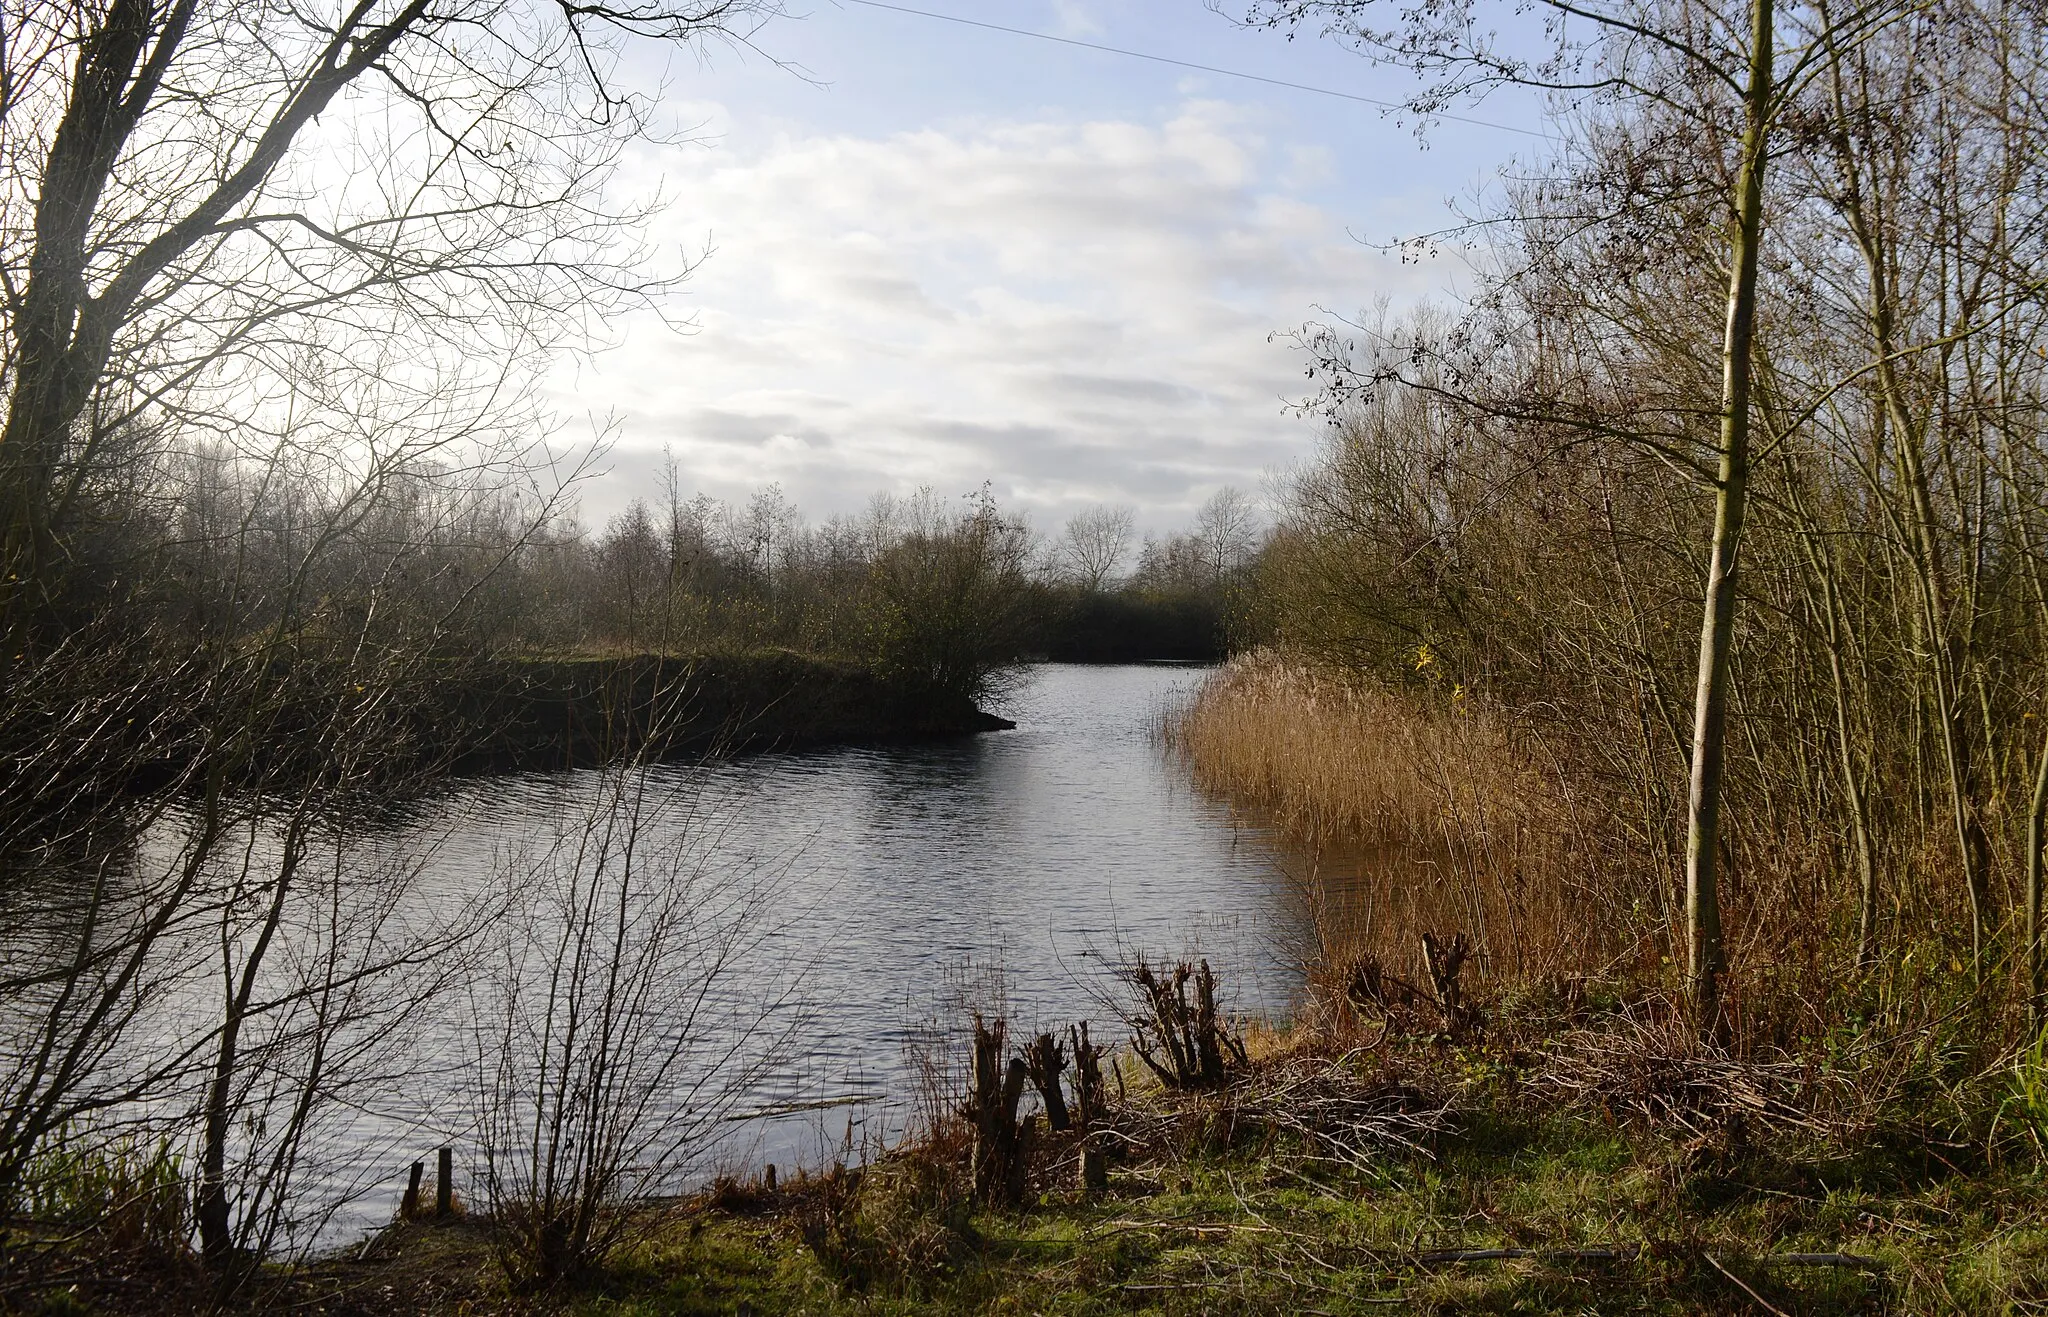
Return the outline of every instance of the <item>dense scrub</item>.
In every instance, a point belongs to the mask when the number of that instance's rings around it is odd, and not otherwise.
[[[1529,884],[1539,907],[1590,887],[1588,972],[1614,956],[1682,962],[1703,1029],[1726,1029],[1721,989],[1769,1035],[1822,1033],[1916,995],[1917,965],[1963,963],[1976,980],[1967,1000],[2007,1046],[2038,1026],[2048,984],[2041,909],[2048,800],[2048,456],[2040,273],[2048,248],[2039,117],[2011,114],[2041,96],[2048,44],[2041,14],[1963,3],[1872,11],[1847,27],[1827,8],[1603,11],[1575,34],[1559,27],[1554,63],[1494,65],[1458,23],[1431,26],[1424,6],[1382,28],[1356,0],[1274,0],[1253,8],[1279,25],[1317,21],[1356,49],[1470,87],[1501,79],[1562,88],[1593,67],[1613,75],[1558,116],[1561,141],[1457,231],[1478,273],[1457,305],[1307,327],[1300,338],[1329,424],[1322,452],[1292,475],[1259,582],[1266,636],[1287,658],[1368,702],[1400,701],[1417,727],[1480,719],[1540,783],[1544,826],[1564,830],[1577,872],[1494,862],[1492,882]],[[1350,739],[1377,734],[1340,710]]]

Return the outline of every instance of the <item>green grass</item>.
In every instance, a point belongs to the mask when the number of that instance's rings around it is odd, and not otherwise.
[[[1993,1150],[1929,1141],[1906,1119],[1853,1142],[1767,1132],[1727,1140],[1612,1123],[1584,1110],[1549,1109],[1450,1049],[1419,1047],[1408,1061],[1463,1080],[1457,1121],[1424,1155],[1397,1151],[1356,1166],[1322,1160],[1294,1135],[1243,1122],[1232,1146],[1215,1146],[1210,1120],[1153,1121],[1142,1154],[1115,1168],[1109,1192],[1091,1198],[1055,1185],[1019,1209],[966,1211],[956,1167],[930,1156],[896,1156],[854,1179],[786,1182],[780,1193],[708,1197],[649,1212],[646,1231],[598,1276],[569,1292],[518,1295],[507,1288],[480,1222],[398,1224],[365,1257],[337,1257],[281,1282],[297,1306],[337,1314],[564,1312],[574,1317],[689,1317],[694,1314],[1121,1313],[2026,1313],[2048,1311],[2048,1189],[2032,1133],[2010,1128]],[[110,1291],[64,1300],[67,1312],[137,1312]],[[1464,1261],[1431,1254],[1498,1248],[1537,1250],[1543,1256]],[[1853,1254],[1871,1265],[1789,1266],[1785,1254]],[[2022,1092],[2030,1077],[2014,1074],[2003,1091]],[[837,1235],[818,1230],[829,1203]]]
[[[2048,1307],[2048,1221],[2042,1221],[2043,1183],[2034,1172],[1927,1176],[1922,1159],[1897,1155],[1885,1190],[1845,1170],[1840,1150],[1758,1153],[1731,1162],[1573,1119],[1476,1119],[1435,1158],[1389,1162],[1382,1175],[1319,1175],[1284,1153],[1229,1152],[1124,1169],[1100,1200],[1054,1193],[1024,1210],[976,1215],[974,1247],[943,1268],[872,1277],[858,1289],[827,1273],[789,1218],[677,1217],[617,1265],[604,1286],[568,1300],[572,1313],[640,1317],[709,1313],[1047,1313],[1204,1312],[1745,1313],[1969,1312],[2024,1313]],[[1619,1260],[1428,1261],[1429,1252],[1497,1248],[1623,1250]],[[1768,1259],[1790,1253],[1847,1253],[1874,1259],[1876,1268],[1793,1266]]]

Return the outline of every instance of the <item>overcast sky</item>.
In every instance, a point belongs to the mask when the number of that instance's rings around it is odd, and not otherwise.
[[[736,499],[773,480],[812,518],[857,510],[877,491],[965,494],[984,483],[1048,530],[1088,503],[1131,503],[1149,530],[1177,527],[1221,484],[1250,488],[1314,450],[1316,425],[1287,411],[1304,386],[1299,355],[1275,336],[1323,313],[1355,314],[1385,296],[1399,304],[1455,286],[1462,272],[1448,259],[1406,267],[1368,244],[1445,225],[1448,201],[1484,187],[1535,139],[1496,128],[1440,123],[1425,139],[1368,105],[836,0],[797,0],[797,14],[760,32],[765,57],[724,52],[669,68],[666,109],[698,139],[641,152],[629,181],[671,198],[653,237],[671,249],[713,249],[672,309],[695,327],[680,334],[651,318],[621,326],[618,347],[559,372],[555,399],[566,413],[617,419],[610,471],[584,490],[584,519],[593,525],[651,486],[666,446],[690,488]],[[1412,75],[1375,68],[1329,44],[1241,30],[1197,0],[906,0],[912,7],[1389,100],[1413,89]],[[1538,128],[1528,103],[1488,102],[1474,116]]]

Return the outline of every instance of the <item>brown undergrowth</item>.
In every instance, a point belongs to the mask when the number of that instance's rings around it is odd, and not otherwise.
[[[2022,1223],[2038,1189],[2042,1099],[1990,1109],[1924,1101],[1922,1053],[1904,1044],[1827,1069],[1787,1055],[1743,1058],[1698,1042],[1665,996],[1611,980],[1563,979],[1540,991],[1507,994],[1478,982],[1449,939],[1435,939],[1421,981],[1366,962],[1291,1028],[1251,1028],[1204,1004],[1222,989],[1200,964],[1129,968],[1121,1025],[1145,1038],[1155,1064],[1124,1048],[1090,1067],[1048,1056],[1058,1030],[1011,1032],[995,1017],[981,1019],[943,1103],[903,1144],[822,1172],[721,1181],[685,1199],[633,1205],[647,1227],[601,1272],[546,1291],[510,1288],[496,1264],[491,1221],[398,1222],[364,1248],[274,1277],[236,1309],[315,1308],[337,1314],[741,1313],[1382,1311],[1711,1312],[2025,1311],[2048,1294],[2048,1236]],[[32,1312],[195,1313],[209,1306],[203,1288],[150,1294],[86,1284],[76,1303],[0,1308]],[[989,1084],[1006,1103],[1018,1068],[1037,1072],[1002,1115],[1021,1129],[999,1137],[1024,1159],[1016,1173],[982,1179]],[[1167,1064],[1164,1034],[1180,1033],[1193,1065]],[[1104,1174],[1090,1180],[1081,1154],[1100,1149]],[[2042,1057],[2034,1057],[2033,1093],[2048,1092]]]
[[[1200,786],[1280,835],[1316,938],[1305,959],[1313,1003],[1340,1000],[1361,965],[1413,984],[1428,981],[1424,936],[1466,939],[1479,989],[1511,1003],[1570,994],[1574,984],[1614,981],[1640,997],[1675,993],[1682,918],[1676,846],[1683,820],[1642,812],[1642,784],[1618,781],[1564,730],[1457,690],[1399,689],[1259,650],[1218,668],[1186,706],[1164,719],[1163,734]],[[1837,844],[1781,810],[1732,808],[1722,896],[1730,967],[1723,994],[1731,1054],[1763,1063],[1792,1054],[1817,1065],[1889,1050],[1948,1071],[1951,1083],[1995,1071],[2025,1040],[2024,1016],[2010,987],[2018,931],[2009,927],[1973,962],[1961,884],[1943,867],[1951,858],[1932,840],[1896,858],[1900,875],[1882,885],[1887,954],[1857,957],[1854,882]]]
[[[1432,938],[1421,982],[1365,960],[1313,990],[1321,999],[1290,1029],[1239,1031],[1226,1019],[1188,1050],[1220,1057],[1221,1073],[1146,1063],[1125,1051],[1092,1136],[1043,1129],[1046,1113],[1024,1115],[1030,1161],[1013,1200],[985,1205],[976,1190],[972,1094],[959,1097],[951,1130],[932,1128],[859,1170],[835,1170],[809,1199],[793,1190],[783,1220],[840,1296],[887,1310],[1002,1310],[1080,1288],[1079,1310],[1270,1311],[1275,1304],[1349,1312],[1397,1302],[1418,1310],[1743,1312],[1776,1300],[1788,1311],[1932,1311],[1970,1294],[2004,1308],[2048,1282],[1998,1231],[2038,1152],[1979,1100],[1929,1103],[1924,1048],[1866,1049],[1832,1067],[1781,1052],[1745,1057],[1700,1041],[1667,995],[1610,981],[1554,980],[1544,991],[1510,994],[1476,984],[1450,940]],[[2006,1250],[1995,1274],[1971,1272],[1964,1244],[1913,1225],[1932,1203],[1972,1217],[1982,1245]],[[1133,970],[1127,1026],[1159,1034],[1209,1016],[1158,1006],[1164,975]],[[1084,1137],[1106,1149],[1111,1172],[1092,1188],[1078,1171]]]

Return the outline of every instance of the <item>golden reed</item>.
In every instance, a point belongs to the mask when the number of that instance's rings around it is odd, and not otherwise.
[[[1481,975],[1505,983],[1606,968],[1632,941],[1642,917],[1573,840],[1568,795],[1517,739],[1506,717],[1462,695],[1392,690],[1257,651],[1218,668],[1186,706],[1165,718],[1165,738],[1190,766],[1197,785],[1288,838],[1297,854],[1319,944],[1312,958],[1327,972],[1365,954],[1405,971],[1419,970],[1420,934],[1466,932],[1477,946]]]

